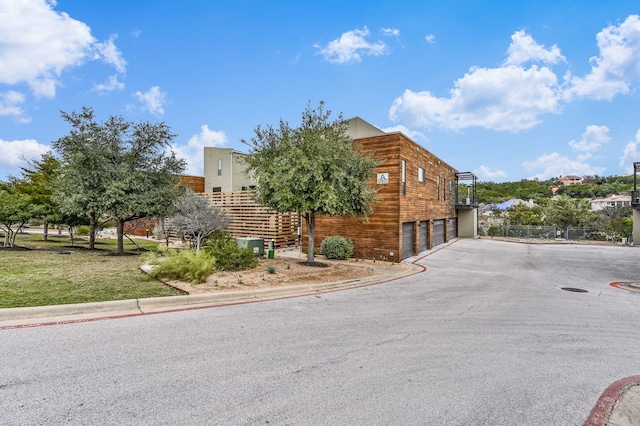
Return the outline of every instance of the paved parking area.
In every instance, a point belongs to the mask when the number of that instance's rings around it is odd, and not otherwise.
[[[0,331],[0,409],[5,424],[297,424],[314,424],[581,425],[604,389],[616,380],[640,373],[640,294],[609,286],[612,281],[638,281],[639,248],[572,245],[532,245],[483,240],[459,240],[445,248],[432,251],[417,262],[427,267],[426,272],[384,284],[318,295],[267,302],[77,324]],[[566,291],[562,288],[580,289],[585,292]]]

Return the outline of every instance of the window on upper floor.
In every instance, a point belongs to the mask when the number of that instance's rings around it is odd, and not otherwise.
[[[401,173],[402,191],[402,195],[406,195],[406,161],[404,160],[402,160],[401,165]]]
[[[425,181],[425,169],[421,167],[419,167],[418,170],[418,180],[420,183],[424,183]]]
[[[222,159],[219,159],[218,162],[218,176],[222,176]]]

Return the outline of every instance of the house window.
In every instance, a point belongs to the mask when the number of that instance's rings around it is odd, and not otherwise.
[[[437,199],[440,200],[440,192],[441,188],[440,183],[440,176],[437,176]]]
[[[222,159],[219,159],[218,162],[218,176],[222,176]]]
[[[422,183],[426,182],[425,181],[425,169],[420,167],[418,169],[418,181]]]
[[[221,187],[213,187],[212,190],[212,192],[221,192]]]
[[[401,171],[402,191],[402,195],[406,195],[406,161],[404,160],[402,160],[401,166]]]

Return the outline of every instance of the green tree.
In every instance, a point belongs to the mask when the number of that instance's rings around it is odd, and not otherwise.
[[[299,127],[293,128],[282,119],[277,129],[270,125],[265,128],[258,126],[254,129],[255,135],[249,142],[241,140],[250,147],[250,153],[245,159],[248,173],[256,178],[256,198],[258,202],[280,212],[294,211],[303,216],[307,227],[308,243],[307,262],[314,263],[314,243],[315,221],[317,215],[366,217],[372,210],[371,204],[375,201],[375,192],[367,183],[378,164],[371,155],[364,155],[348,134],[348,122],[340,115],[336,120],[330,121],[330,111],[324,109],[324,102],[320,102],[319,106],[312,110],[309,103],[302,115],[302,121]]]
[[[53,196],[56,187],[62,170],[62,163],[49,151],[41,156],[40,160],[27,160],[27,167],[21,167],[22,175],[22,179],[17,181],[16,188],[18,192],[26,194],[30,196],[33,203],[38,208],[34,213],[42,219],[44,224],[43,233],[43,240],[48,241],[48,229],[50,221],[60,219],[59,207]]]
[[[22,229],[29,219],[33,218],[35,214],[35,205],[29,195],[19,192],[16,188],[18,181],[13,177],[9,182],[0,184],[0,228],[4,233],[4,247],[14,247],[16,235]]]
[[[508,221],[510,225],[541,225],[543,221],[542,217],[543,209],[538,206],[530,207],[525,204],[516,204],[511,206],[507,209],[508,217]]]
[[[589,204],[587,200],[577,199],[573,199],[566,196],[561,196],[549,201],[545,209],[544,216],[544,221],[546,225],[555,226],[563,230],[570,226],[586,226],[592,223],[594,218],[593,214],[589,208]]]
[[[62,113],[62,118],[72,126],[70,134],[56,141],[53,146],[60,153],[66,164],[62,177],[60,199],[63,212],[67,214],[86,212],[90,219],[90,248],[94,247],[96,229],[99,218],[103,215],[115,222],[117,231],[117,253],[124,253],[124,225],[127,221],[152,216],[160,216],[170,209],[179,194],[177,183],[185,165],[184,160],[177,159],[170,149],[174,136],[167,125],[163,123],[153,124],[148,122],[132,123],[119,116],[112,116],[102,123],[95,122],[93,109],[84,107],[81,113]]]
[[[608,206],[595,212],[595,224],[599,231],[604,232],[608,240],[615,241],[623,237],[629,237],[632,230],[632,206]]]

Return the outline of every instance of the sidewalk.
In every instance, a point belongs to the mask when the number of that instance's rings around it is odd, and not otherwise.
[[[604,391],[589,415],[583,426],[633,426],[640,425],[640,376],[632,376],[615,382]]]

